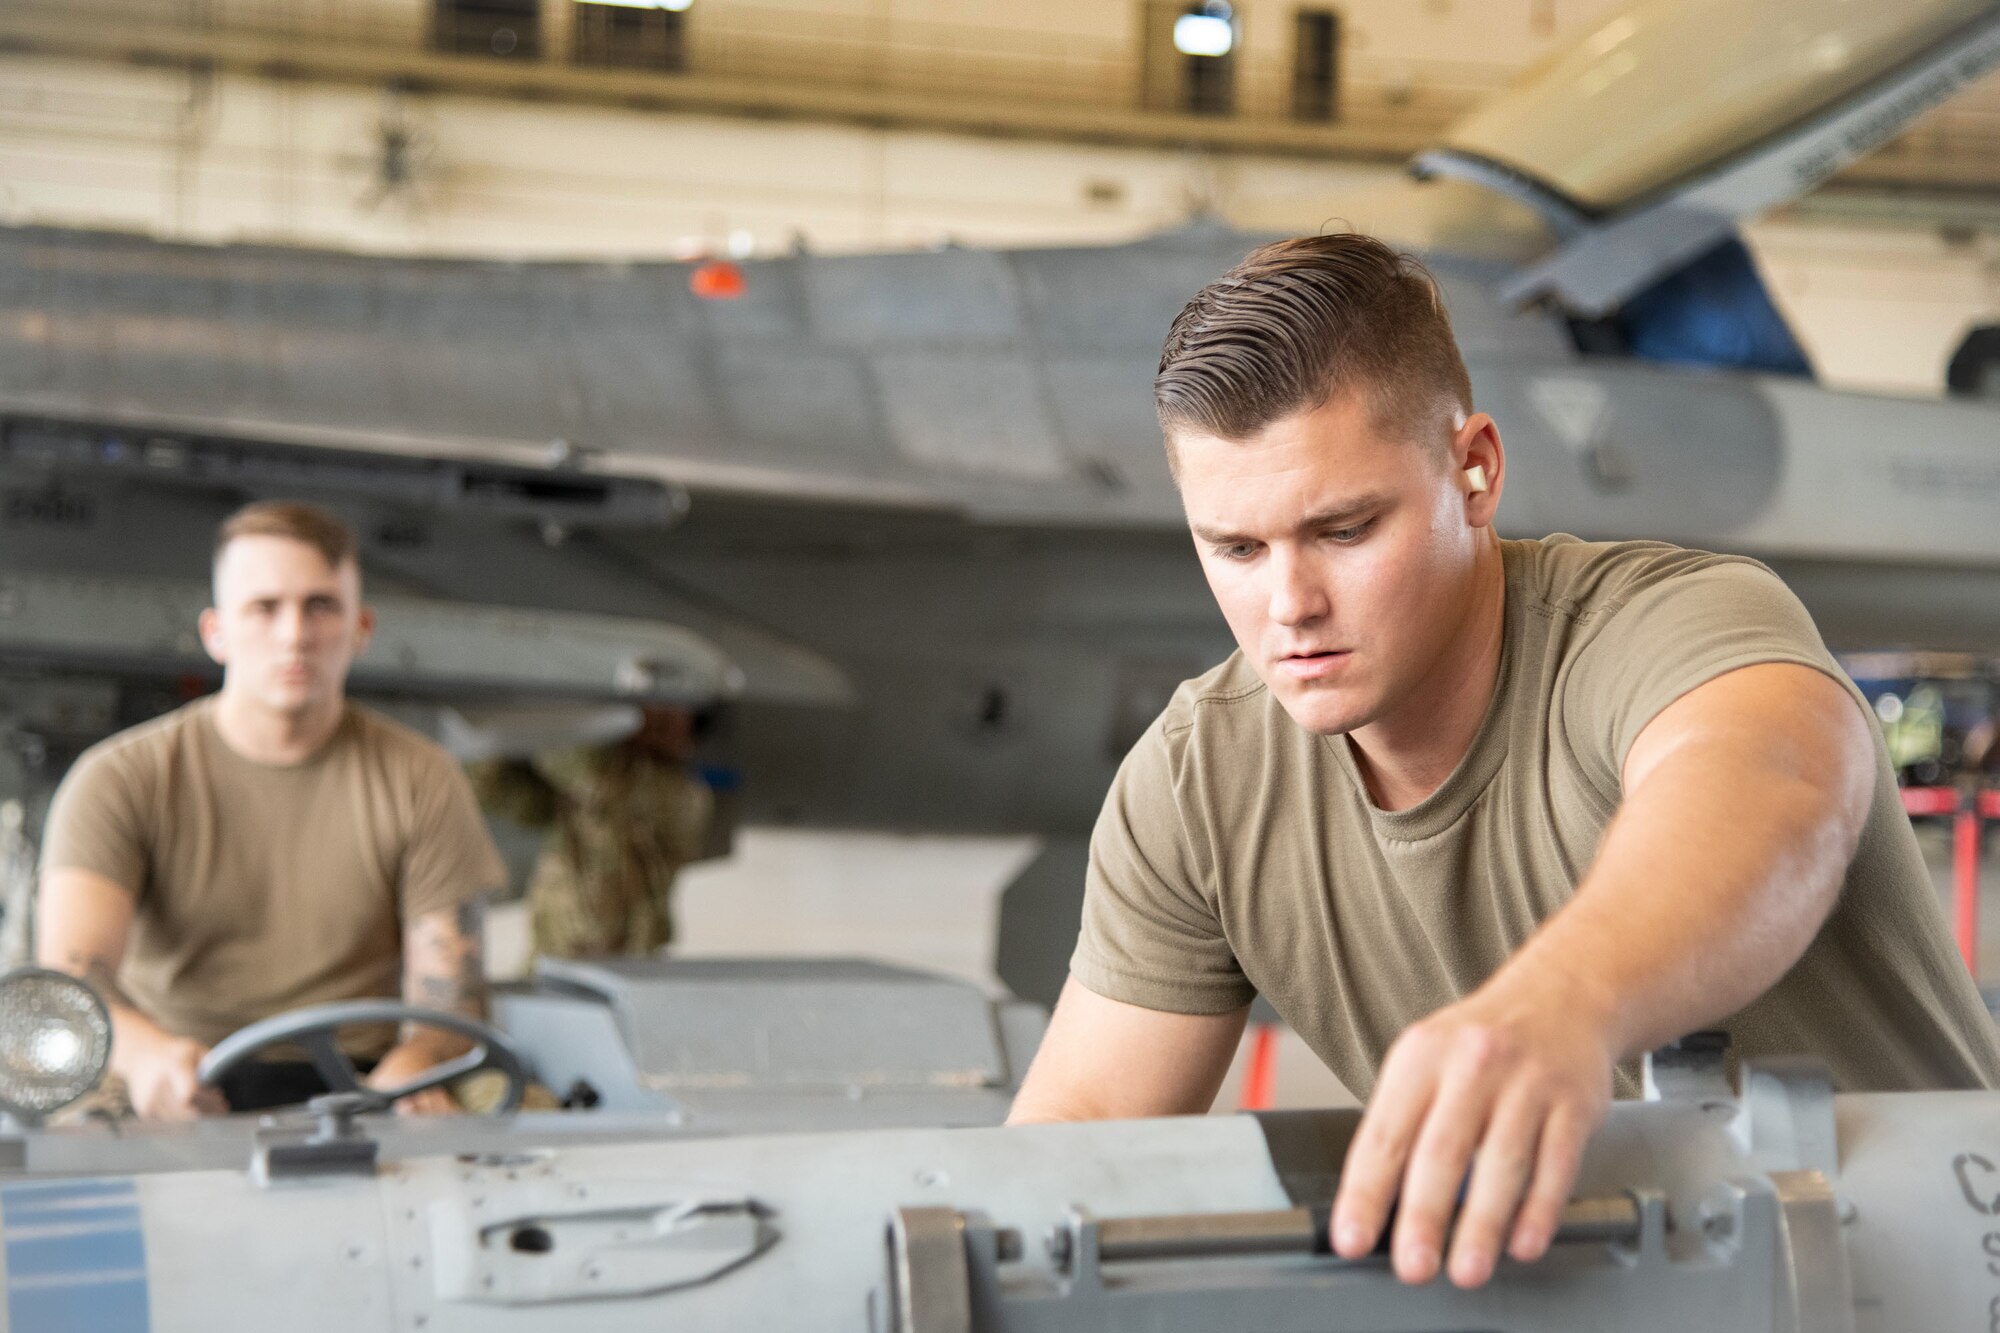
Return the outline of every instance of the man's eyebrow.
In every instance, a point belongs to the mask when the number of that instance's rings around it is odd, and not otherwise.
[[[1296,525],[1300,531],[1341,526],[1384,506],[1392,497],[1386,493],[1372,493],[1353,498],[1306,516]],[[1216,545],[1228,545],[1260,539],[1248,534],[1208,528],[1190,520],[1189,529],[1198,540]]]

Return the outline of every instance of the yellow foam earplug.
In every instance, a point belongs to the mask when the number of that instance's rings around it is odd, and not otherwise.
[[[1482,493],[1488,490],[1488,482],[1483,465],[1474,465],[1463,470],[1470,493]]]

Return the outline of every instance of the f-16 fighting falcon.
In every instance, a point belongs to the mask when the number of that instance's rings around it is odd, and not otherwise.
[[[1804,1051],[1823,1059],[1846,1091],[1983,1088],[2000,1082],[1994,1027],[1952,944],[1868,709],[1785,586],[1757,562],[1648,542],[1502,541],[1492,527],[1508,477],[1501,427],[1477,407],[1442,304],[1426,272],[1376,240],[1345,233],[1266,245],[1199,293],[1171,324],[1155,385],[1156,404],[1200,562],[1240,651],[1180,691],[1124,762],[1093,836],[1083,920],[1068,984],[1012,1115],[1015,1122],[1196,1113],[1209,1107],[1259,992],[1368,1105],[1341,1180],[1331,1233],[1341,1256],[1370,1253],[1394,1207],[1393,1267],[1405,1282],[1485,1283],[1503,1254],[1530,1261],[1549,1248],[1587,1140],[1617,1092],[1638,1092],[1633,1056],[1698,1028],[1722,1026],[1745,1057]]]

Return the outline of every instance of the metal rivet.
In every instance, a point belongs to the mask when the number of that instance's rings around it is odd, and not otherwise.
[[[1046,1246],[1050,1259],[1059,1267],[1068,1267],[1072,1253],[1072,1235],[1066,1226],[1058,1225],[1051,1227],[1046,1238]]]

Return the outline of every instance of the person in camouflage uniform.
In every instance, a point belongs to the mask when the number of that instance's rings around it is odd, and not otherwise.
[[[680,867],[704,855],[714,811],[713,793],[689,767],[693,719],[684,709],[648,708],[641,731],[618,744],[555,751],[528,759],[483,760],[469,768],[474,787],[488,811],[526,827],[548,829],[527,889],[536,953],[561,957],[652,955],[674,938],[670,894]]]

